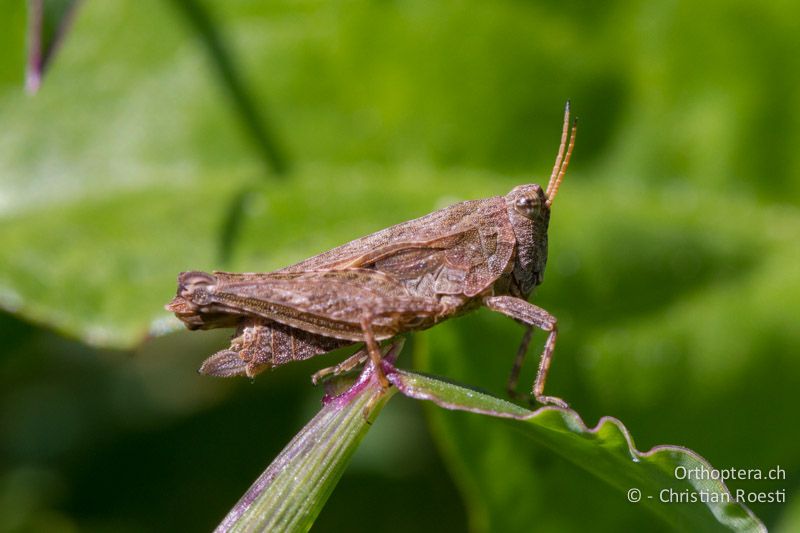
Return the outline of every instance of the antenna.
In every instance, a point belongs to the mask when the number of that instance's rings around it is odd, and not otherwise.
[[[558,153],[548,184],[545,195],[547,197],[546,204],[548,208],[551,206],[566,172],[574,146],[578,122],[577,117],[572,123],[571,132],[570,129],[570,101],[566,102],[561,140]],[[569,132],[569,142],[567,142],[568,137]]]

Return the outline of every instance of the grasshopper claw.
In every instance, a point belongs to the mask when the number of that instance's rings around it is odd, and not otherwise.
[[[544,406],[552,406],[564,409],[568,409],[569,405],[565,401],[557,397],[540,395],[531,398],[532,405],[537,403]]]

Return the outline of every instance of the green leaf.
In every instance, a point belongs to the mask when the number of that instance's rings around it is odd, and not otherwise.
[[[199,245],[191,238],[193,231],[212,240],[218,233],[218,224],[224,215],[224,206],[215,201],[219,195],[231,194],[223,182],[219,187],[198,188],[177,186],[109,196],[95,201],[84,200],[31,209],[0,220],[4,248],[0,277],[0,301],[4,307],[63,332],[97,345],[130,346],[141,342],[151,328],[168,327],[167,314],[160,309],[174,291],[175,277],[179,271],[189,269],[193,263],[211,265],[215,249]],[[186,211],[175,218],[175,207],[184,201],[204,208]],[[154,245],[162,250],[154,253]],[[150,326],[160,316],[162,320]]]
[[[520,432],[537,444],[543,445],[613,486],[627,496],[633,494],[641,498],[641,505],[648,507],[676,528],[687,531],[713,531],[726,528],[736,531],[767,531],[763,525],[747,507],[739,503],[721,480],[709,479],[682,479],[682,472],[710,472],[714,469],[706,460],[687,448],[676,446],[657,446],[646,452],[637,451],[629,432],[620,421],[612,417],[603,417],[594,428],[589,429],[574,410],[546,407],[531,411],[484,393],[411,372],[399,371],[389,377],[404,395],[423,400],[429,400],[446,409],[465,411],[507,420],[485,425],[486,431]],[[659,499],[691,494],[697,498],[696,503],[676,504],[665,503]],[[493,473],[496,478],[502,478],[504,472],[498,469]],[[536,476],[535,470],[526,475]]]

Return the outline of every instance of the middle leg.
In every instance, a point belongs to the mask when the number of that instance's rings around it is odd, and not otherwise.
[[[322,369],[313,374],[311,378],[314,385],[318,385],[322,381],[326,380],[330,377],[335,377],[348,372],[360,365],[366,362],[369,356],[363,349],[359,349],[358,351],[343,361],[336,365]]]
[[[364,333],[364,339],[367,351],[375,369],[375,373],[382,388],[387,389],[390,384],[383,371],[381,364],[382,357],[371,326],[372,314],[365,314],[361,319],[361,327]]]

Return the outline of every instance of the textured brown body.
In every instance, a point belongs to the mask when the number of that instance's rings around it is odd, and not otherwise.
[[[364,340],[359,318],[365,312],[373,317],[371,322],[376,340],[385,340],[403,332],[428,328],[442,320],[468,311],[480,305],[480,298],[486,295],[509,294],[526,296],[521,285],[512,273],[518,251],[507,198],[494,197],[481,200],[464,202],[378,232],[273,273],[182,273],[179,279],[179,293],[170,305],[191,329],[239,326],[231,351],[240,352],[251,367],[242,369],[250,376],[268,366],[276,366],[292,360],[305,359],[343,345]],[[523,233],[531,235],[538,230],[539,235],[528,240],[537,253],[529,254],[540,263],[539,273],[532,278],[540,281],[546,258],[546,218],[534,221],[523,218]],[[517,187],[511,195],[529,194],[544,195],[539,185]],[[251,332],[245,339],[244,332],[260,328],[258,334]]]
[[[238,327],[230,348],[217,353],[205,362],[201,371],[215,375],[254,375],[263,370],[294,360],[305,359],[351,343],[364,342],[375,353],[374,343],[406,332],[428,328],[443,320],[485,305],[527,324],[551,331],[554,343],[555,318],[525,301],[535,286],[542,282],[547,256],[547,232],[554,189],[549,196],[539,185],[520,185],[506,195],[463,202],[358,239],[278,271],[267,273],[186,272],[179,275],[177,295],[168,306],[191,329]],[[569,156],[563,159],[568,121],[567,114],[560,153],[548,190],[563,176]],[[516,310],[518,300],[532,309]]]

